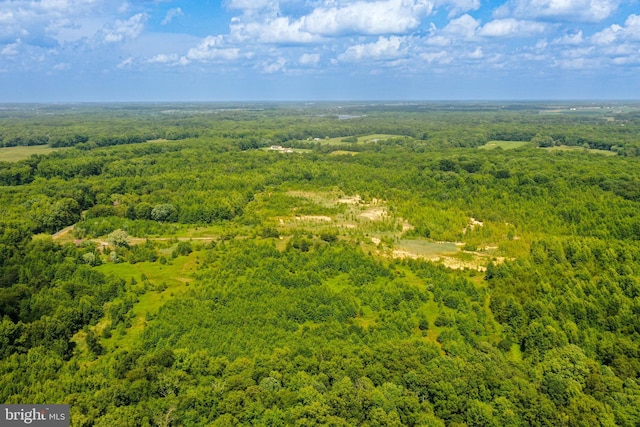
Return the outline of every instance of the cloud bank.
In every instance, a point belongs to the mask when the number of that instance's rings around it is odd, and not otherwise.
[[[640,71],[640,17],[635,0],[510,0],[488,3],[475,0],[228,0],[219,5],[179,1],[117,2],[110,0],[13,0],[0,2],[0,67],[3,74],[42,73],[48,75],[76,73],[95,74],[185,72],[211,73],[215,75],[315,76],[340,75],[387,75],[394,78],[400,73],[412,76],[456,75],[478,77],[497,72],[534,77],[564,74],[568,71],[624,76]]]

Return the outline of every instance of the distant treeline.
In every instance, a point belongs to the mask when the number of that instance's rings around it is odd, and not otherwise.
[[[607,116],[562,114],[544,115],[518,109],[456,109],[452,110],[405,108],[373,108],[364,115],[358,108],[337,110],[333,107],[293,110],[288,110],[286,115],[279,109],[211,110],[196,113],[178,110],[172,114],[161,114],[157,111],[145,114],[106,108],[99,113],[85,114],[77,113],[21,116],[0,118],[0,147],[47,145],[54,147],[77,147],[83,149],[137,143],[158,139],[177,140],[200,137],[214,138],[232,142],[243,149],[259,148],[273,144],[294,145],[318,138],[345,138],[376,133],[406,137],[419,142],[426,142],[432,147],[477,147],[492,141],[526,141],[542,147],[565,145],[613,151],[621,155],[640,155],[640,142],[636,139],[640,129],[640,119],[637,114],[630,113]],[[347,120],[342,117],[351,114]]]

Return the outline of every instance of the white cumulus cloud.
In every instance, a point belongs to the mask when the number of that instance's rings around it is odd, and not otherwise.
[[[453,38],[464,39],[470,39],[475,36],[480,26],[480,21],[479,21],[467,14],[465,14],[458,18],[452,19],[442,31],[442,33]]]
[[[243,14],[233,18],[230,24],[231,36],[242,42],[286,44],[318,43],[329,37],[337,37],[345,35],[373,35],[402,34],[415,29],[419,26],[423,18],[432,13],[434,4],[429,0],[386,0],[343,2],[328,0],[312,3],[313,7],[300,15],[288,15],[280,10],[279,2],[265,1],[251,2],[247,0],[235,0],[228,4],[229,8],[243,9]]]
[[[453,19],[443,28],[439,29],[433,24],[431,24],[430,35],[425,41],[426,44],[434,46],[447,46],[462,42],[474,40],[480,28],[481,22],[467,14],[465,14],[457,18]]]
[[[30,1],[20,0],[15,3],[20,3],[25,6],[42,13],[54,12],[63,13],[74,13],[77,8],[86,5],[93,5],[100,2],[96,0],[52,0]]]
[[[635,65],[640,64],[640,54],[636,54],[636,55],[629,56],[625,56],[613,58],[612,62],[616,65]]]
[[[300,65],[307,66],[312,66],[318,64],[320,60],[320,54],[315,53],[311,54],[307,53],[304,53],[304,54],[300,56],[299,61],[298,61]]]
[[[71,64],[67,63],[58,63],[53,66],[53,69],[57,71],[64,71],[68,70],[72,68]]]
[[[384,37],[380,36],[376,42],[372,43],[354,45],[350,47],[342,54],[338,58],[339,60],[347,62],[356,62],[364,59],[385,60],[396,59],[405,55],[405,51],[402,47],[403,39],[397,36]]]
[[[426,52],[421,54],[420,57],[423,60],[429,63],[443,64],[447,64],[451,63],[454,59],[453,55],[447,51],[438,51],[434,52]]]
[[[136,38],[144,29],[144,25],[147,19],[147,14],[139,13],[126,20],[116,20],[116,21],[113,27],[105,31],[104,41],[111,43],[119,42],[128,39]]]
[[[561,37],[555,38],[552,43],[562,45],[579,45],[584,43],[583,34],[582,30],[581,30],[574,34],[568,34]]]
[[[625,32],[627,36],[631,39],[636,40],[640,40],[640,15],[631,14],[625,22],[625,28],[626,26]]]
[[[12,24],[16,22],[16,19],[12,10],[0,10],[0,24],[5,25]]]
[[[536,19],[540,18],[544,19],[595,22],[601,21],[612,15],[618,8],[622,0],[510,0],[498,13],[506,14],[510,12],[516,17],[521,18]]]
[[[238,18],[233,19],[230,27],[232,36],[239,41],[245,42],[262,43],[283,43],[298,44],[316,42],[321,41],[321,38],[302,29],[302,22],[298,20],[292,20],[288,17],[270,17],[262,21],[252,21],[246,22]]]
[[[147,60],[148,63],[156,63],[160,64],[175,63],[179,60],[179,58],[177,54],[158,54]]]
[[[592,42],[597,45],[607,45],[616,42],[617,38],[622,35],[624,30],[622,26],[614,24],[609,27],[595,34],[591,38]]]
[[[270,74],[278,72],[285,71],[286,61],[285,59],[281,57],[274,61],[267,62],[263,64],[262,65],[262,71],[265,73]]]
[[[474,11],[479,9],[481,5],[479,0],[435,0],[434,3],[435,7],[443,6],[449,10],[448,18],[451,18],[470,11]]]
[[[44,0],[40,1],[26,0],[16,0],[8,1],[0,1],[0,37],[23,37],[28,36],[32,39],[39,40],[47,37],[57,39],[57,30],[66,24],[73,22],[77,25],[81,24],[80,18],[92,14],[95,6],[100,0]]]
[[[343,34],[365,34],[369,35],[398,34],[405,33],[418,27],[422,19],[433,12],[433,3],[427,0],[383,0],[370,2],[360,1],[338,6],[334,5],[316,8],[313,12],[302,18],[303,28],[310,33],[333,36]]]
[[[483,51],[481,47],[477,47],[476,49],[468,54],[467,57],[473,59],[481,59],[485,56]]]
[[[542,23],[533,21],[520,20],[512,18],[506,18],[504,19],[497,19],[487,23],[480,29],[479,34],[483,36],[492,37],[527,37],[544,32],[546,29],[546,25]]]
[[[251,11],[265,9],[274,9],[278,7],[278,0],[229,0],[226,3],[226,7],[230,9],[237,9],[247,11]]]
[[[631,14],[626,20],[624,26],[614,24],[595,34],[591,37],[591,41],[595,44],[600,45],[607,45],[623,40],[640,41],[640,15]]]
[[[18,54],[19,53],[18,49],[19,45],[19,41],[15,43],[9,44],[3,47],[0,51],[0,55],[7,56],[13,56]]]
[[[235,47],[226,47],[222,36],[208,36],[196,47],[189,50],[185,58],[190,61],[233,61],[240,58],[240,50]]]

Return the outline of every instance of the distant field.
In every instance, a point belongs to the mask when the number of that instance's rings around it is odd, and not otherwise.
[[[43,155],[66,148],[52,148],[47,145],[42,145],[40,146],[28,146],[8,147],[0,148],[0,161],[12,162],[16,162],[21,160],[28,159],[32,155],[38,154]]]
[[[401,239],[396,245],[398,249],[407,251],[419,255],[428,259],[433,257],[440,256],[444,254],[456,254],[459,250],[458,246],[453,242],[435,242],[427,240],[405,239]]]
[[[372,143],[389,139],[396,138],[403,138],[407,137],[403,135],[383,134],[372,134],[370,135],[361,136],[357,138],[357,143]],[[335,138],[321,139],[319,142],[332,145],[343,144],[349,144],[349,142],[343,142],[342,140],[350,137],[339,137]]]
[[[359,153],[354,151],[337,150],[332,152],[329,154],[333,156],[340,155],[356,155]]]
[[[488,150],[499,148],[506,150],[520,148],[531,143],[527,141],[489,141],[484,145],[477,148]]]
[[[606,150],[594,149],[589,149],[579,146],[573,146],[559,145],[561,146],[547,147],[543,149],[550,151],[577,151],[586,152],[608,156],[615,156],[618,154],[615,152]]]
[[[627,105],[587,105],[567,106],[555,109],[544,110],[540,111],[540,114],[565,114],[578,115],[597,116],[608,116],[614,114],[623,114],[638,111],[638,105],[632,104]]]
[[[311,152],[312,150],[308,149],[296,148],[285,148],[286,150],[290,150],[294,153],[302,154]],[[292,154],[289,152],[279,150],[275,150],[270,147],[264,147],[259,150],[266,151],[272,151],[279,152],[283,154]]]

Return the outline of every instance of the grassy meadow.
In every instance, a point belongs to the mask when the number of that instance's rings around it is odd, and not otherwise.
[[[0,161],[11,162],[16,162],[27,159],[33,155],[46,155],[65,148],[52,148],[47,145],[39,145],[37,146],[27,146],[5,147],[0,148]]]

